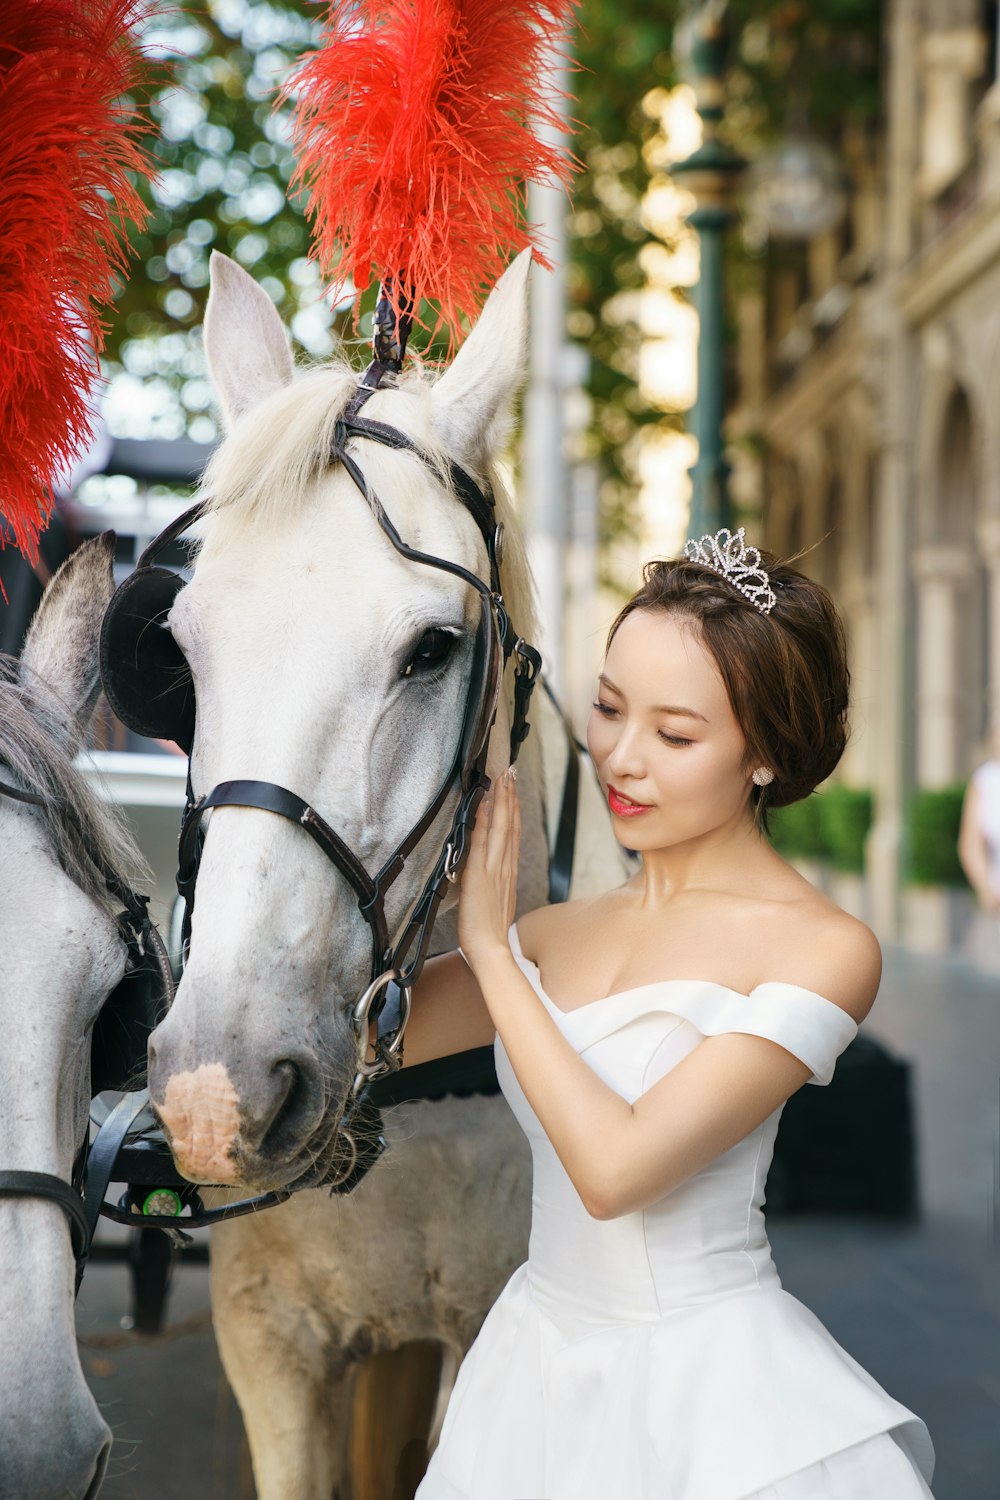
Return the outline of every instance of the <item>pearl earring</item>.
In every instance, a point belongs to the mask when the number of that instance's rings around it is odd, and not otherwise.
[[[774,779],[774,772],[770,768],[761,766],[755,769],[752,774],[752,782],[759,787],[764,787],[770,784]]]

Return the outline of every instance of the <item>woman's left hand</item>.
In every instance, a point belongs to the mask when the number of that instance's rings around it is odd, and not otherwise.
[[[458,918],[458,933],[460,946],[473,969],[502,950],[509,953],[508,933],[515,914],[518,863],[521,827],[519,802],[516,789],[516,772],[512,766],[500,777],[480,804],[471,837],[469,854],[462,874]]]

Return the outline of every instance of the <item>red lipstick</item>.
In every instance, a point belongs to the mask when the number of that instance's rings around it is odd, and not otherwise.
[[[649,805],[636,802],[620,794],[613,786],[608,786],[608,798],[610,809],[615,816],[626,818],[634,817],[650,809]]]

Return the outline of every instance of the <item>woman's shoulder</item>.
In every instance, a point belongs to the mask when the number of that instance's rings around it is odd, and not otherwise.
[[[846,1010],[859,1025],[869,1013],[878,991],[882,970],[882,953],[877,937],[866,923],[840,907],[810,886],[809,892],[794,903],[795,911],[774,914],[774,935],[769,961],[775,972],[765,977],[783,979],[832,1000]]]

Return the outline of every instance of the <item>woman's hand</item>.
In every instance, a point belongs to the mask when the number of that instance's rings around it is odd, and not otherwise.
[[[509,954],[508,931],[514,919],[520,837],[520,810],[516,787],[516,770],[512,766],[499,777],[480,805],[471,837],[469,854],[462,874],[458,918],[459,944],[473,969],[502,952]]]

